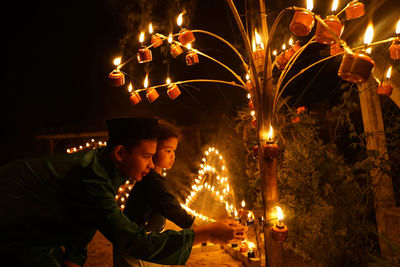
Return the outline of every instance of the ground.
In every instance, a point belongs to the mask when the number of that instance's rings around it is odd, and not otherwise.
[[[244,266],[241,262],[234,260],[230,255],[226,253],[221,249],[215,251],[201,252],[200,253],[200,249],[194,249],[186,265],[184,265],[188,267],[209,266],[236,267],[240,267]],[[101,233],[97,232],[95,236],[89,245],[88,250],[88,259],[84,267],[108,267],[112,266],[112,245]],[[173,226],[168,228],[174,228]]]

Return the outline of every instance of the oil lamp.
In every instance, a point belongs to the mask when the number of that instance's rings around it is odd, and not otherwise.
[[[255,258],[255,256],[254,247],[250,247],[250,244],[249,246],[249,250],[247,254],[248,258],[250,259],[251,258]]]
[[[390,56],[391,58],[396,60],[400,59],[400,19],[397,24],[396,30],[396,34],[399,35],[395,37],[392,43],[389,48]]]
[[[248,251],[248,246],[246,242],[244,241],[242,241],[240,247],[239,246],[239,251],[243,253]]]
[[[128,89],[130,93],[130,95],[129,100],[132,105],[134,105],[138,104],[141,100],[141,98],[138,92],[137,91],[133,91],[133,88],[131,82],[128,87]]]
[[[125,84],[125,75],[118,69],[114,69],[109,75],[110,80],[110,84],[113,86],[121,86]]]
[[[347,20],[355,19],[361,17],[365,14],[364,4],[358,1],[359,0],[354,0],[349,3],[348,6],[345,11]]]
[[[152,55],[151,51],[142,44],[144,40],[144,34],[142,31],[139,38],[140,44],[141,42],[141,47],[138,52],[137,55],[138,64],[139,63],[144,63],[148,62],[152,60]]]
[[[192,51],[191,46],[190,42],[187,46],[187,47],[189,50],[189,51],[185,58],[185,61],[188,66],[191,66],[199,62],[198,54],[193,50]]]
[[[277,157],[279,153],[279,147],[273,140],[273,129],[271,125],[270,124],[270,129],[268,135],[268,139],[262,146],[263,154],[264,158],[268,158]]]
[[[317,23],[315,38],[316,42],[323,44],[330,44],[334,42],[335,40],[331,33],[322,26],[321,23]],[[340,37],[343,31],[344,27],[344,26],[336,15],[328,15],[324,21],[326,25],[339,37]],[[338,4],[338,0],[333,0],[332,8],[332,12],[336,11]]]
[[[251,212],[249,212],[247,217],[246,224],[248,226],[253,226],[254,224],[254,220]]]
[[[156,48],[162,45],[163,40],[162,39],[160,35],[156,34],[151,36],[151,44],[152,44],[154,48]],[[153,29],[152,24],[151,22],[149,25],[149,33],[151,34],[153,33]]]
[[[298,107],[296,110],[297,114],[300,114],[306,111],[306,107],[302,106]]]
[[[360,51],[353,54],[345,53],[342,60],[341,64],[339,68],[338,74],[340,78],[349,82],[356,83],[362,83],[367,81],[374,66],[375,66],[375,63],[366,51]],[[366,46],[372,42],[373,36],[373,27],[371,23],[367,29],[365,34],[364,41]]]
[[[180,31],[178,38],[180,43],[183,45],[189,44],[195,41],[195,38],[192,32],[191,31],[184,28],[183,27]],[[183,21],[183,13],[182,13],[178,16],[177,21],[178,26],[181,26]]]
[[[180,45],[176,44],[172,44],[170,48],[170,52],[173,58],[175,58],[179,56],[179,55],[183,53],[183,50]]]
[[[255,128],[257,127],[257,121],[255,117],[253,117],[251,123],[252,127]]]
[[[261,75],[264,70],[265,56],[265,52],[263,43],[261,42],[261,38],[255,29],[255,43],[253,40],[253,56],[254,62],[258,75]]]
[[[290,29],[293,33],[294,34],[298,36],[307,36],[310,32],[314,26],[314,19],[313,15],[309,12],[307,11],[295,11],[292,21],[290,25]],[[313,0],[307,0],[307,8],[310,12],[313,8]]]
[[[380,95],[385,95],[389,96],[391,95],[393,90],[393,86],[389,83],[389,81],[391,74],[392,67],[390,66],[387,72],[386,76],[387,82],[382,81],[379,85],[377,89],[377,94]]]
[[[276,58],[276,64],[278,69],[280,70],[284,69],[287,63],[288,63],[288,59],[285,56],[285,52],[283,52],[278,56]]]
[[[249,91],[253,91],[251,90],[255,87],[254,86],[250,78],[250,75],[248,74],[246,74],[246,86]]]
[[[255,110],[253,109],[255,108],[252,100],[250,98],[248,105],[248,106],[251,110]]]
[[[283,242],[287,240],[288,233],[288,229],[284,223],[282,223],[283,215],[282,211],[280,207],[276,207],[277,211],[278,223],[275,223],[271,229],[271,235],[272,239],[278,242]]]
[[[171,85],[170,80],[168,77],[167,82],[168,86],[167,93],[170,99],[176,99],[181,93],[181,91],[180,91],[178,86],[174,83],[172,83]]]
[[[158,92],[154,88],[150,88],[146,90],[146,98],[147,98],[149,102],[154,102],[159,96]],[[147,88],[149,83],[148,80],[148,74],[146,74],[146,77],[144,81],[144,88]]]

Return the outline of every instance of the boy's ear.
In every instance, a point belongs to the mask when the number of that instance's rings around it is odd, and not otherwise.
[[[119,163],[123,161],[123,155],[125,151],[125,147],[122,145],[118,145],[114,147],[111,152],[111,156],[113,160]]]

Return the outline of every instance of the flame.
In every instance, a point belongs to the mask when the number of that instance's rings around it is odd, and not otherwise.
[[[338,6],[339,0],[333,0],[332,7],[331,11],[333,12],[336,11]]]
[[[400,18],[399,21],[397,23],[396,30],[396,34],[400,34]]]
[[[180,26],[182,25],[183,19],[183,13],[180,13],[177,19],[177,25]]]
[[[251,99],[251,94],[249,92],[247,95],[248,100],[249,99]]]
[[[249,248],[249,250],[254,250],[255,246],[256,245],[252,242],[248,241],[247,243]]]
[[[141,44],[144,40],[144,32],[142,32],[140,34],[139,41]]]
[[[166,83],[169,84],[171,83],[171,79],[169,77],[166,79]]]
[[[277,212],[277,217],[279,221],[280,219],[280,222],[283,218],[283,213],[281,208],[277,206],[276,208]]]
[[[234,211],[235,217],[239,216],[238,215],[238,214],[237,210]]]
[[[255,116],[255,111],[253,109],[251,112],[251,116]]]
[[[248,74],[246,74],[246,80],[250,80],[250,75]]]
[[[391,76],[392,66],[390,66],[387,72],[386,77],[388,79],[390,79]]]
[[[293,40],[294,39],[290,38],[289,43],[290,46],[294,45],[293,44]]]
[[[255,51],[256,49],[256,43],[254,39],[252,42],[252,50]]]
[[[131,82],[128,87],[128,91],[131,92],[133,91],[133,87]]]
[[[121,62],[122,58],[120,57],[116,57],[115,59],[114,57],[113,63],[116,67],[117,66],[121,64]]]
[[[152,34],[153,32],[153,27],[151,22],[149,25],[149,33]]]
[[[282,46],[282,50],[285,50],[286,49],[286,45],[285,42]]]
[[[307,0],[307,10],[312,11],[313,7],[313,0]]]
[[[187,48],[189,51],[192,47],[190,42],[188,45],[187,43]]]
[[[364,44],[369,45],[372,41],[374,33],[373,28],[373,26],[371,22],[370,24],[369,24],[364,36]]]
[[[244,199],[241,203],[241,205],[244,209],[245,205],[245,203]]]
[[[268,140],[272,141],[274,137],[273,130],[272,126],[270,124],[270,129],[268,133]]]
[[[371,54],[372,50],[372,48],[370,47],[366,49],[366,53]]]
[[[255,41],[257,45],[260,45],[261,43],[261,38],[256,29],[255,30]]]
[[[275,56],[277,55],[277,50],[274,50],[272,54]]]
[[[144,88],[147,88],[149,84],[148,78],[148,74],[147,73],[144,81]]]
[[[173,39],[172,34],[169,34],[168,38],[168,42],[171,43],[172,43]]]

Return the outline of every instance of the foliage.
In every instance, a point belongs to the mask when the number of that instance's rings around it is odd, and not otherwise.
[[[280,202],[285,214],[285,221],[290,231],[287,246],[297,254],[310,261],[328,266],[352,266],[366,265],[368,261],[368,253],[374,253],[376,246],[376,238],[371,234],[375,229],[372,199],[372,178],[369,173],[379,164],[375,153],[366,151],[362,131],[355,117],[359,112],[358,96],[355,88],[346,87],[339,105],[329,109],[296,114],[282,101],[280,111],[276,119],[280,128],[278,142],[281,148],[279,175]],[[252,147],[255,143],[255,131],[251,129],[249,112],[245,109],[238,118],[237,130],[243,134],[244,145],[250,153]],[[257,161],[247,162],[247,171],[248,179],[255,182],[250,185],[252,192],[259,192]],[[295,123],[291,120],[296,117],[300,117],[300,122]]]

